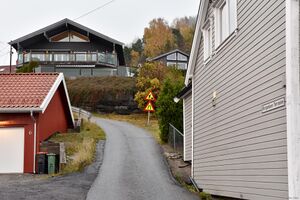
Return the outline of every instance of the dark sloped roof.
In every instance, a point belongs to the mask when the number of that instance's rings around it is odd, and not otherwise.
[[[162,54],[153,58],[148,58],[147,61],[151,61],[149,62],[155,61],[159,59],[167,56],[174,53],[178,52],[188,57],[190,56],[186,53],[178,49],[174,49],[176,50],[173,50],[169,52]]]
[[[182,98],[191,91],[192,87],[192,83],[190,82],[188,85],[183,88],[182,89],[176,96],[176,97],[180,99],[181,98]]]
[[[24,36],[10,42],[9,43],[9,44],[14,46],[16,44],[24,41],[36,36],[43,34],[48,31],[52,30],[65,24],[67,25],[69,24],[87,32],[96,36],[103,39],[113,43],[121,45],[121,46],[125,44],[121,42],[111,38],[82,25],[71,20],[66,18],[60,21],[50,25],[46,27],[36,31]]]

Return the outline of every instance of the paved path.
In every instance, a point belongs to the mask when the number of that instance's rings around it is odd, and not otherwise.
[[[103,128],[107,136],[105,147],[104,159],[98,176],[88,193],[87,199],[90,200],[190,200],[199,199],[195,195],[180,187],[172,180],[169,172],[164,160],[159,146],[150,135],[143,130],[125,122],[119,122],[110,120],[106,120],[97,118],[93,118],[93,121]]]

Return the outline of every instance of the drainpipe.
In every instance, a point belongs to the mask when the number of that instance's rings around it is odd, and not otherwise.
[[[36,167],[36,120],[33,115],[33,111],[30,111],[30,115],[34,123],[34,146],[33,159],[34,157],[33,162],[33,172],[35,175],[36,171],[35,169]]]

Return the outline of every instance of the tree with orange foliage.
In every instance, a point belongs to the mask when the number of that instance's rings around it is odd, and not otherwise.
[[[140,59],[140,55],[139,52],[135,51],[136,50],[131,50],[130,57],[131,55],[131,61],[130,66],[132,66],[137,67],[139,63]]]
[[[145,28],[144,31],[144,36],[143,40],[145,45],[144,48],[144,55],[147,57],[154,57],[161,54],[166,52],[172,50],[177,47],[174,36],[172,33],[172,30],[164,19],[160,18],[152,20],[149,24],[149,27]]]
[[[174,29],[179,30],[180,34],[181,35],[183,40],[182,45],[183,46],[179,46],[180,49],[187,53],[189,53],[191,49],[192,45],[195,28],[196,18],[194,17],[185,17],[181,18],[178,18],[173,21],[172,26]]]

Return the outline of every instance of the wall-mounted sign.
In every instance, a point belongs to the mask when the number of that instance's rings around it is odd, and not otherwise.
[[[263,105],[262,109],[262,113],[264,113],[278,108],[281,107],[285,106],[285,98],[282,98],[280,99],[267,104]]]

